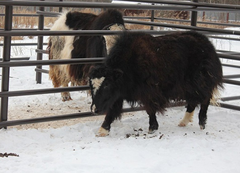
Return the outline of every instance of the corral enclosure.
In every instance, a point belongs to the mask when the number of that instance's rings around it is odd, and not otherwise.
[[[152,5],[131,3],[132,5],[87,2],[83,3],[67,1],[51,0],[51,3],[38,0],[21,1],[0,0],[0,6],[3,10],[0,22],[6,23],[0,27],[0,58],[4,58],[0,64],[2,89],[0,93],[1,101],[1,118],[0,127],[9,127],[5,129],[0,129],[0,172],[10,173],[14,172],[55,173],[78,172],[85,173],[120,173],[124,172],[139,173],[150,173],[154,172],[169,173],[189,172],[196,173],[211,173],[215,172],[224,173],[228,172],[239,173],[240,167],[239,148],[240,142],[239,107],[240,103],[239,88],[240,65],[239,61],[240,31],[239,21],[211,20],[205,16],[207,20],[203,21],[202,15],[204,11],[212,13],[218,12],[226,15],[239,15],[240,5],[238,0],[213,0],[185,1],[161,0],[148,2],[160,4],[157,8]],[[185,111],[184,106],[168,108],[164,115],[158,114],[160,129],[153,134],[147,134],[148,115],[142,111],[133,111],[138,108],[125,110],[130,112],[124,113],[122,120],[114,122],[109,136],[102,138],[95,137],[96,133],[102,122],[103,116],[97,116],[93,117],[90,111],[91,99],[87,92],[88,86],[61,88],[53,88],[47,73],[49,64],[68,63],[86,63],[81,60],[74,61],[49,61],[46,52],[46,45],[49,35],[69,35],[74,34],[85,35],[91,33],[86,31],[56,32],[49,31],[59,11],[59,7],[65,9],[83,10],[87,12],[99,13],[102,8],[113,8],[134,10],[138,9],[149,12],[125,16],[127,27],[135,32],[140,30],[157,35],[183,30],[194,30],[207,34],[214,45],[223,65],[225,90],[221,91],[222,96],[221,107],[211,106],[208,111],[208,122],[205,130],[200,130],[196,114],[192,123],[183,128],[177,126]],[[60,92],[71,90],[73,101],[61,102]],[[181,19],[168,15],[182,10],[190,13],[187,19]],[[17,7],[35,9],[29,17],[29,11],[15,12]],[[109,32],[93,31],[99,34],[109,34]],[[12,10],[14,11],[13,18],[16,22],[11,21]],[[94,63],[96,59],[90,59],[88,63]],[[52,12],[50,8],[56,13],[47,13],[42,11]],[[21,15],[20,19],[15,15]],[[154,7],[154,17],[152,11]]]
[[[160,35],[171,32],[182,30],[195,30],[204,33],[217,44],[227,40],[231,41],[239,45],[240,37],[240,27],[239,14],[240,6],[232,1],[232,4],[212,3],[204,2],[195,0],[191,1],[132,1],[129,3],[119,3],[116,1],[113,3],[102,2],[98,3],[93,2],[59,1],[16,1],[0,1],[1,9],[0,34],[2,41],[1,46],[3,47],[1,51],[2,55],[2,61],[0,65],[2,69],[1,83],[2,81],[1,102],[1,118],[0,127],[4,127],[25,124],[77,118],[94,116],[85,108],[75,110],[69,114],[67,108],[64,112],[60,111],[56,111],[50,116],[46,116],[46,112],[30,119],[26,117],[14,119],[9,116],[9,99],[16,97],[21,98],[24,103],[24,96],[40,95],[44,94],[57,93],[64,91],[85,91],[90,88],[85,86],[62,88],[41,88],[42,78],[43,73],[48,73],[48,65],[62,63],[94,63],[102,61],[104,58],[91,58],[87,61],[83,60],[66,60],[62,61],[58,60],[51,61],[47,60],[46,48],[47,38],[50,35],[75,35],[73,34],[86,35],[91,34],[91,32],[85,31],[68,31],[64,32],[56,31],[49,31],[49,29],[56,19],[60,11],[67,9],[70,10],[76,10],[85,12],[98,13],[108,8],[115,8],[121,11],[128,10],[132,13],[125,17],[126,27],[132,31],[129,32],[138,32],[139,30],[156,35]],[[38,85],[38,89],[30,89],[36,87],[29,87],[29,89],[17,90],[11,90],[10,82],[11,78],[9,71],[13,68],[27,68],[36,66],[36,82]],[[221,49],[217,49],[218,54],[222,61],[223,66],[234,69],[240,69],[239,57],[240,53],[238,49],[232,50],[224,47]],[[240,97],[237,92],[234,96],[223,97],[219,102],[221,107],[237,110],[240,110],[238,103]],[[36,51],[31,58],[29,57],[14,57],[14,52],[21,52],[22,47],[30,46],[35,47]],[[237,70],[238,73],[224,76],[224,83],[239,87],[240,83],[239,81],[240,75]],[[13,41],[18,39],[23,40],[27,38],[34,41],[18,43]],[[109,31],[96,31],[96,34],[109,34]],[[126,112],[138,110],[138,108],[132,109],[127,108]],[[183,11],[187,15],[183,17],[180,15]],[[82,107],[89,107],[89,104],[79,106]],[[117,31],[110,34],[120,34]],[[136,14],[140,9],[142,13]],[[63,108],[65,103],[60,103]],[[61,102],[60,95],[59,102]]]

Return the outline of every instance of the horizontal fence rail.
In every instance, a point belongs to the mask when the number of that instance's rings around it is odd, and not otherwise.
[[[66,36],[72,35],[87,36],[91,36],[108,35],[115,35],[120,34],[123,32],[121,31],[117,31],[99,30],[80,30],[62,31],[49,31],[51,30],[46,31],[42,30],[40,31],[26,30],[24,31],[28,33],[24,33],[23,31],[0,31],[0,36],[49,36],[64,35],[68,35]],[[141,30],[130,30],[127,32],[146,32],[150,34],[159,35],[160,35],[167,32],[163,31],[159,31]],[[234,34],[234,33],[235,32],[229,32],[229,34]],[[240,36],[240,32],[235,33],[235,34],[239,34]],[[153,26],[154,24],[154,23],[152,24]],[[135,22],[137,22],[136,20]],[[148,23],[150,24],[152,23]]]
[[[47,94],[52,93],[63,92],[70,91],[68,92],[75,91],[84,91],[90,89],[90,87],[88,86],[78,86],[74,87],[74,86],[72,87],[68,87],[54,88],[46,89],[48,88],[42,89],[26,90],[16,91],[0,92],[0,97],[12,97],[19,96],[30,95]]]
[[[44,60],[38,61],[34,60],[30,61],[23,61],[5,62],[0,62],[0,67],[13,67],[28,66],[45,65],[51,65],[72,64],[89,64],[102,63],[103,59],[104,58],[75,58],[77,59],[60,60]]]
[[[141,5],[127,4],[123,4],[105,3],[98,3],[80,2],[54,2],[40,1],[42,2],[36,1],[6,1],[2,0],[4,1],[0,1],[0,5],[13,6],[33,6],[46,7],[44,6],[51,7],[70,7],[74,8],[78,7],[83,8],[118,8],[137,9],[146,9],[157,10],[160,8],[169,9],[170,11],[173,7],[170,8],[167,6],[156,6],[149,4],[151,5]],[[197,8],[193,6],[185,6],[179,7],[173,6],[177,9],[184,9]],[[194,4],[195,3],[191,4],[194,5]],[[180,5],[182,4],[177,4]]]
[[[70,119],[81,118],[87,117],[100,116],[100,114],[95,114],[92,112],[82,112],[84,113],[79,113],[64,115],[55,116],[39,118],[30,119],[16,120],[8,121],[4,122],[0,122],[0,128],[7,126],[11,126],[24,124],[37,123],[53,121],[62,120]],[[127,112],[132,112],[145,110],[141,107],[135,107],[133,108],[124,108],[122,111],[122,113]],[[184,106],[187,104],[184,102],[177,102],[175,103],[171,103],[169,106],[169,107]]]
[[[236,31],[228,29],[210,28],[196,26],[199,24],[240,27],[238,24],[206,22],[207,21],[197,21],[197,11],[212,11],[238,13],[240,12],[240,5],[234,5],[199,3],[195,0],[193,2],[160,0],[156,1],[146,0],[131,1],[136,2],[148,3],[146,4],[125,4],[103,3],[77,2],[66,2],[32,1],[21,1],[11,0],[13,1],[2,0],[0,2],[0,6],[5,6],[5,14],[0,15],[1,16],[5,16],[5,24],[4,29],[0,29],[0,36],[4,37],[4,43],[0,45],[4,47],[3,56],[0,63],[0,67],[2,68],[2,91],[0,92],[1,102],[1,111],[0,128],[10,126],[25,124],[69,119],[76,118],[97,116],[91,112],[88,112],[39,118],[8,121],[8,98],[13,97],[30,95],[49,94],[53,93],[89,90],[89,86],[83,86],[56,88],[50,88],[29,90],[13,91],[9,91],[9,69],[12,67],[36,66],[36,76],[40,77],[39,74],[49,72],[41,67],[45,65],[74,64],[91,64],[102,63],[105,57],[79,58],[67,60],[42,60],[42,54],[47,54],[48,52],[43,49],[43,45],[47,45],[47,43],[43,43],[42,36],[70,35],[89,36],[110,35],[114,35],[122,33],[122,31],[90,30],[52,31],[43,27],[44,17],[55,17],[59,16],[60,12],[48,12],[44,11],[44,7],[59,7],[61,12],[63,7],[72,8],[103,8],[132,9],[155,10],[182,10],[192,12],[191,20],[168,19],[167,18],[155,17],[152,10],[151,16],[146,16],[134,17],[124,16],[124,20],[126,24],[142,25],[146,26],[157,27],[171,28],[183,30],[193,30],[201,32],[207,35],[209,38],[239,41],[240,31]],[[39,19],[38,29],[12,29],[11,25],[13,16],[38,17]],[[10,58],[10,52],[11,46],[36,46],[37,60],[28,60],[28,57],[22,57],[22,59],[14,58]],[[36,14],[13,14],[13,6],[29,6],[40,7]],[[11,43],[11,36],[38,36],[38,43]],[[240,52],[234,52],[219,50],[217,50],[217,53],[220,58],[232,60],[236,61],[240,61]],[[239,100],[240,96],[235,96],[231,97],[223,97],[219,104],[222,107],[240,111],[240,106],[222,103],[228,101]],[[240,86],[240,81],[236,79],[240,79],[240,74],[224,75],[224,83]],[[169,31],[145,30],[130,30],[127,32],[145,32],[154,35],[161,35],[171,32]],[[139,111],[143,110],[140,106],[135,108],[127,108],[123,109],[123,112]],[[173,102],[168,106],[181,106],[187,104],[184,102]],[[238,64],[223,64],[221,65],[233,68],[240,68]],[[181,24],[170,24],[161,21],[181,22]],[[149,20],[147,21],[140,21],[140,19]],[[225,37],[225,35],[231,36],[229,38]],[[183,22],[189,25],[182,25]]]
[[[0,36],[43,36],[70,35],[75,35],[77,34],[81,36],[87,36],[112,35],[120,34],[123,31],[116,31],[96,30],[82,30],[62,31],[47,31],[43,30],[39,31],[29,30],[25,30],[25,32],[19,31],[0,31]],[[167,24],[155,22],[134,21],[132,21],[134,20],[125,20],[126,23],[142,25],[146,25],[157,26],[172,28],[186,29],[200,31],[205,31],[215,33],[227,34],[232,35],[240,35],[240,31],[230,30],[226,30],[210,28],[199,27],[191,26],[179,25],[171,24]],[[159,31],[139,30],[130,30],[127,32],[146,32],[150,34],[156,35],[160,35],[164,33],[164,31]]]
[[[79,2],[57,2],[37,1],[14,1],[2,0],[1,2],[0,0],[0,5],[11,6],[26,6],[53,7],[71,7],[92,8],[119,8],[136,9],[155,9],[157,10],[161,7],[150,5],[146,5],[140,4],[142,5],[124,4],[104,3],[99,3]],[[153,3],[156,4],[161,4],[182,5],[184,9],[186,9],[190,7],[195,9],[194,10],[198,8],[209,7],[214,9],[212,10],[219,10],[223,9],[225,10],[236,11],[240,10],[240,6],[238,5],[215,4],[203,3],[190,2],[172,1],[160,1],[142,0],[138,0],[134,2],[143,2],[151,4]]]

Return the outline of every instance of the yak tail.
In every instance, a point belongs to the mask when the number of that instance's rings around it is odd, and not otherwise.
[[[210,104],[214,106],[220,106],[220,103],[218,101],[222,99],[220,97],[221,95],[219,91],[219,88],[217,87],[215,88],[214,89],[212,94],[212,98],[210,100]]]

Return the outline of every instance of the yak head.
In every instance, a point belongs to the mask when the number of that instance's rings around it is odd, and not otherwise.
[[[89,77],[89,81],[91,92],[92,97],[92,101],[91,110],[96,112],[94,113],[105,113],[112,107],[116,100],[120,98],[121,96],[120,90],[121,86],[121,80],[123,72],[121,70],[117,69],[113,69],[103,66],[95,66],[91,71]]]
[[[109,9],[110,10],[107,10],[101,13],[93,20],[89,29],[92,30],[101,30],[105,27],[111,24],[115,24],[116,23],[124,25],[124,22],[122,14],[118,11],[117,10],[113,10]]]

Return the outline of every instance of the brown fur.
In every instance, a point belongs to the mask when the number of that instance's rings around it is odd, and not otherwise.
[[[104,43],[104,39],[100,36],[96,37],[88,36],[87,37],[81,36],[50,36],[48,46],[49,55],[49,59],[65,59],[80,58],[101,57],[105,56],[106,48]],[[91,13],[69,12],[63,13],[59,18],[54,24],[51,30],[100,30],[111,24],[118,23],[116,24],[124,25],[121,13],[116,10],[108,10],[98,15],[90,14]],[[88,72],[92,65],[87,65],[79,64],[75,65],[65,64],[63,65],[50,65],[49,76],[52,81],[54,87],[68,87],[68,83],[72,82],[71,83],[72,86],[87,85]],[[71,100],[70,92],[62,92],[62,100],[65,101]]]
[[[68,73],[68,71],[69,65],[50,65],[49,70],[49,77],[52,81],[54,88],[63,86],[64,87],[68,87],[68,83],[71,82],[73,86],[74,84],[75,86],[75,81],[72,81]],[[63,50],[65,42],[65,38],[62,36],[53,36],[55,37],[50,37],[49,42],[48,48],[49,52],[49,59],[61,59],[61,51]],[[69,92],[64,92],[62,93],[61,93],[63,102],[64,101],[71,100],[71,96],[70,96]]]

